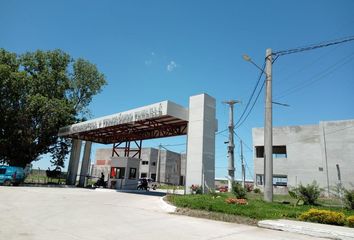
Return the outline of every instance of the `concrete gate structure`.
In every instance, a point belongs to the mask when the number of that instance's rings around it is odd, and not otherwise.
[[[170,101],[164,101],[146,106],[123,112],[79,123],[64,127],[59,130],[58,136],[63,137],[72,138],[72,146],[68,168],[67,185],[75,185],[79,163],[82,141],[85,141],[85,145],[80,174],[79,186],[84,186],[85,177],[88,173],[90,157],[91,146],[93,142],[105,144],[113,144],[112,157],[115,155],[119,156],[116,149],[124,149],[124,157],[135,157],[140,158],[142,140],[183,135],[187,135],[186,189],[188,193],[190,185],[197,185],[202,186],[204,192],[214,189],[215,171],[215,132],[217,131],[216,108],[216,103],[214,98],[206,94],[190,96],[188,109]],[[135,144],[138,149],[131,149],[131,144]]]

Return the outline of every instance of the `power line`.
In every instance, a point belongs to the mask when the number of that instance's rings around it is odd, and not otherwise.
[[[251,108],[248,112],[246,116],[241,123],[239,123],[236,127],[235,125],[235,129],[239,128],[247,119],[250,114],[252,111],[262,91],[264,87],[266,81],[264,80],[262,85],[256,97],[256,99],[255,99]]]
[[[222,134],[224,132],[228,131],[228,128],[225,129],[214,134],[217,135]]]
[[[280,95],[276,97],[277,99],[285,97],[311,85],[327,76],[328,75],[334,72],[341,67],[345,66],[347,64],[351,61],[353,60],[354,52],[341,59],[334,64],[325,69],[322,73],[320,73],[316,76],[313,77],[290,88],[284,90],[281,95]]]
[[[327,41],[322,43],[305,46],[292,49],[278,51],[273,53],[274,58],[272,62],[273,63],[277,60],[279,56],[287,55],[290,54],[295,53],[312,50],[325,47],[336,45],[351,41],[354,41],[354,36],[349,36],[351,37],[347,37],[340,39],[331,41]],[[258,87],[265,68],[265,63],[264,63],[259,77],[255,87],[252,92],[252,93],[244,110],[237,122],[236,121],[235,127],[236,129],[240,127],[245,121],[248,117],[252,111],[264,86],[265,85],[265,81],[264,81],[260,90],[250,109],[245,118],[244,116],[247,111],[250,104],[254,96],[255,92]]]
[[[262,71],[261,71],[255,86],[249,98],[245,108],[244,109],[240,117],[236,123],[235,126],[236,126],[241,122],[244,115],[248,109],[249,106],[259,85],[261,79],[263,74],[264,74],[265,64],[265,62],[264,62],[262,67]]]
[[[247,161],[244,161],[247,169],[248,171],[248,172],[252,178],[253,180],[253,175],[248,166]]]
[[[242,141],[244,143],[242,144],[246,146],[246,148],[247,148],[252,152],[253,152],[252,148],[248,146],[242,138],[234,131],[234,133],[238,139]]]
[[[348,36],[350,37],[345,37],[340,39],[329,41],[324,42],[317,44],[312,44],[307,46],[299,47],[292,49],[283,50],[272,53],[276,56],[281,56],[290,54],[302,52],[316,49],[321,48],[327,47],[331,46],[348,42],[353,41],[354,41],[354,36]]]
[[[247,148],[252,152],[253,152],[252,148],[250,148],[238,134],[234,131],[233,133],[235,134],[238,139],[242,141],[244,146],[246,146],[246,148]],[[248,171],[249,175],[253,178],[253,175],[250,170],[247,163],[246,159],[244,157],[244,162]]]
[[[325,58],[325,57],[330,56],[331,56],[330,53],[331,53],[340,47],[341,46],[335,46],[337,47],[333,48],[326,52],[322,54],[318,57],[312,61],[304,64],[306,65],[304,66],[302,66],[296,70],[291,72],[292,73],[287,74],[286,76],[282,78],[281,83],[285,83],[289,81],[288,80],[294,77],[295,75],[300,73],[307,69],[311,68],[312,66]],[[277,75],[279,75],[281,71],[282,73],[283,71],[283,69],[280,71],[277,71]],[[287,65],[290,66],[292,65]]]
[[[183,146],[187,145],[185,144],[187,143],[179,143],[177,144],[168,144],[164,145],[160,144],[156,146],[154,146],[159,148],[161,147],[165,149],[166,150],[174,152],[166,147],[170,147]]]

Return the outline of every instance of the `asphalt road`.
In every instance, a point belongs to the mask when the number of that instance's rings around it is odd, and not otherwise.
[[[170,240],[179,239],[186,240],[193,239],[204,240],[218,239],[222,240],[239,239],[245,240],[252,239],[270,239],[274,240],[287,239],[303,240],[308,239],[320,239],[303,235],[266,229],[250,226],[195,218],[170,214],[164,211],[161,207],[160,196],[152,196],[130,193],[124,193],[108,190],[104,191],[72,188],[48,188],[26,187],[0,187],[0,239],[13,240],[77,240],[128,240],[157,239]]]

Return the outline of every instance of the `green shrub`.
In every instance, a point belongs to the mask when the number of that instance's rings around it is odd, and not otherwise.
[[[261,190],[258,188],[256,188],[252,191],[257,194],[261,193]]]
[[[345,216],[343,213],[326,210],[312,209],[311,209],[306,212],[303,213],[299,216],[299,220],[313,222],[326,224],[337,225],[344,225],[345,221]]]
[[[235,183],[232,184],[232,192],[235,196],[237,198],[246,198],[246,189],[244,189],[240,183],[235,182]]]
[[[344,196],[347,208],[350,209],[354,209],[354,190],[344,190],[345,192]]]
[[[300,195],[297,188],[292,188],[294,189],[290,189],[289,188],[288,193],[290,197],[295,199],[297,200],[294,204],[294,206],[297,206],[301,200],[300,197]]]
[[[192,194],[203,194],[203,190],[201,186],[197,185],[191,185],[190,189],[191,189]]]
[[[318,198],[319,198],[321,190],[315,180],[312,184],[308,184],[305,186],[301,184],[296,188],[291,188],[293,189],[289,190],[289,195],[294,198],[298,199],[297,204],[301,199],[304,203],[304,205],[315,205]]]
[[[347,217],[346,221],[348,226],[350,227],[354,227],[354,215]]]

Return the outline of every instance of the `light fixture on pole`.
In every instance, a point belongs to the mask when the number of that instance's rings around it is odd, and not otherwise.
[[[272,120],[272,50],[267,48],[266,53],[266,67],[265,71],[255,63],[252,60],[248,55],[243,55],[243,59],[251,63],[260,70],[266,75],[266,88],[265,111],[265,115],[264,138],[264,152],[265,166],[264,164],[265,172],[264,170],[265,175],[264,188],[264,200],[268,202],[273,202],[273,150],[273,146]]]

